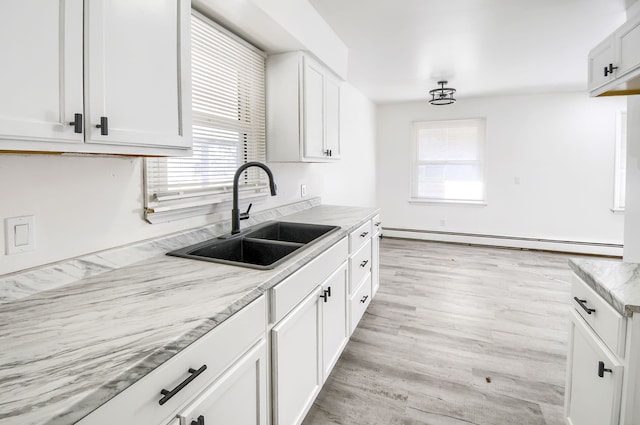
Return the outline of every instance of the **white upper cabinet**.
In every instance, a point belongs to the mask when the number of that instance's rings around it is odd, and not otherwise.
[[[267,62],[267,161],[298,162],[322,162],[340,159],[340,81],[325,67],[307,55],[299,51],[268,56]]]
[[[640,15],[636,19],[628,21],[617,31],[616,36],[619,48],[618,75],[621,77],[634,70],[640,69]]]
[[[593,49],[589,54],[588,61],[588,87],[590,91],[592,91],[602,86],[615,78],[616,69],[613,69],[615,60],[614,55],[614,47],[615,41],[613,36],[610,36]],[[612,72],[608,72],[610,68]]]
[[[3,62],[0,72],[0,150],[6,149],[6,138],[17,140],[59,141],[74,143],[83,143],[83,132],[75,133],[69,122],[73,122],[76,113],[83,114],[83,93],[82,26],[83,0],[2,0],[0,4],[0,52]],[[12,143],[9,148],[17,149],[21,146],[28,150],[28,143]]]
[[[631,18],[611,35],[589,52],[589,81],[588,86],[591,96],[640,94],[640,14]]]
[[[0,150],[103,153],[137,155],[188,155],[191,147],[190,98],[190,0],[184,0],[4,0],[0,3],[1,51],[6,65],[0,71],[0,86],[3,96],[0,102]]]

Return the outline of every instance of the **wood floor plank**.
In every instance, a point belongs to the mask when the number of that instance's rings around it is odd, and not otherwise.
[[[380,288],[305,420],[303,425],[564,425],[563,412],[564,387],[569,320],[568,315],[571,272],[567,263],[571,255],[532,251],[393,239],[382,239],[380,253]]]

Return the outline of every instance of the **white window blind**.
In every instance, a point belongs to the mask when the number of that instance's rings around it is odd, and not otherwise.
[[[626,174],[627,129],[627,112],[621,112],[618,114],[616,138],[615,159],[614,197],[614,210],[624,210],[625,206]]]
[[[179,210],[191,210],[193,215],[205,213],[202,207],[230,200],[234,173],[241,164],[252,161],[265,162],[265,54],[258,50],[194,10],[191,22],[193,153],[192,157],[168,158],[149,158],[145,160],[146,214],[150,222],[151,215]],[[242,175],[240,190],[244,198],[260,194],[266,186],[265,175],[253,166]]]
[[[413,159],[412,168],[411,197],[412,201],[459,202],[483,203],[485,199],[485,165],[484,161],[485,151],[485,119],[480,119],[457,120],[422,122],[414,123]]]

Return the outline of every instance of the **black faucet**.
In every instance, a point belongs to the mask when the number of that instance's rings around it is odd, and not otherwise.
[[[240,166],[235,173],[233,183],[233,198],[232,221],[232,229],[231,234],[236,234],[240,232],[240,220],[249,218],[249,211],[251,207],[251,203],[246,213],[240,213],[238,205],[238,188],[240,175],[248,168],[254,166],[261,168],[267,173],[269,180],[269,184],[271,196],[276,196],[276,185],[274,181],[272,172],[266,165],[259,162],[249,162]]]

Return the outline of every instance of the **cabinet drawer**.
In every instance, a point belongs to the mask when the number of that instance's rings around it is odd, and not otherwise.
[[[364,313],[371,301],[371,275],[368,275],[366,279],[350,299],[350,333],[353,333]]]
[[[381,223],[380,216],[379,214],[375,216],[371,219],[373,233],[374,235],[378,234],[381,230]]]
[[[299,303],[316,287],[345,261],[348,255],[347,239],[344,238],[329,249],[296,272],[272,288],[271,289],[271,312],[270,317],[271,323],[277,323]]]
[[[371,270],[371,240],[369,239],[360,249],[360,250],[351,257],[349,261],[350,265],[350,281],[349,293],[353,293],[358,287],[364,278]]]
[[[567,423],[575,425],[589,424],[606,425],[615,425],[619,424],[620,406],[623,372],[623,366],[594,333],[576,311],[571,311],[570,348],[567,371],[568,375],[566,390],[566,413]]]
[[[572,284],[571,302],[577,312],[613,352],[622,357],[624,353],[626,324],[624,317],[613,308],[579,277],[574,274]]]
[[[220,375],[261,337],[266,334],[266,298],[262,296],[253,302],[131,386],[106,403],[78,423],[84,425],[119,423],[159,424],[165,422],[212,381]],[[199,370],[205,364],[205,369],[180,391],[162,405],[159,404],[162,389],[172,390],[191,375],[189,369]]]
[[[367,221],[359,227],[354,231],[350,233],[349,238],[349,251],[351,255],[356,252],[370,239],[372,231],[371,225],[371,221]]]

